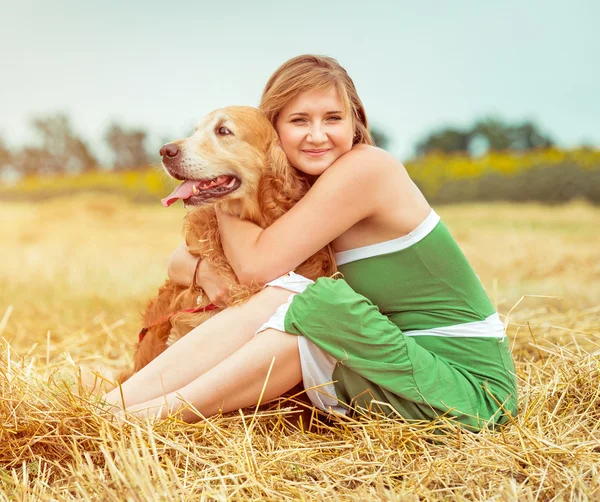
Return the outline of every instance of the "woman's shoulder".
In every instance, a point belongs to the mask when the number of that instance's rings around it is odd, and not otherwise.
[[[336,160],[333,166],[340,170],[356,170],[357,174],[362,173],[367,176],[379,175],[383,175],[391,170],[405,169],[400,161],[387,151],[372,145],[361,144],[355,146],[349,151]]]

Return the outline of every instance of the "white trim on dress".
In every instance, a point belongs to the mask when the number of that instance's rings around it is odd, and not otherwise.
[[[405,336],[429,336],[465,338],[463,337],[478,338],[503,338],[506,336],[504,326],[496,312],[482,321],[477,321],[453,325],[451,326],[409,331],[403,332]]]
[[[404,236],[395,239],[336,253],[335,258],[338,266],[351,262],[363,259],[395,252],[405,249],[415,244],[427,236],[433,230],[440,220],[439,215],[432,209],[430,213],[424,221],[416,228],[411,232]]]

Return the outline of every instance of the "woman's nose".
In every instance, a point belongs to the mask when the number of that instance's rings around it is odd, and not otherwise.
[[[320,126],[314,126],[310,129],[307,140],[311,142],[318,144],[323,143],[327,141],[327,137],[325,133]]]

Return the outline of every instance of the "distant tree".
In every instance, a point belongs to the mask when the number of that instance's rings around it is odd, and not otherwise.
[[[417,143],[416,152],[418,156],[437,151],[446,153],[455,152],[468,152],[469,144],[471,138],[470,133],[453,128],[446,128],[434,132],[430,134],[424,139]]]
[[[40,146],[34,147],[27,147],[23,150],[18,163],[19,170],[30,174],[34,172],[38,174],[55,174],[64,172],[77,173],[92,170],[97,167],[97,162],[85,143],[72,129],[69,118],[64,114],[59,113],[52,116],[33,119],[32,124],[40,141]]]
[[[511,127],[504,123],[500,120],[495,118],[487,118],[476,121],[470,132],[473,137],[480,137],[486,140],[488,149],[495,150],[505,150],[509,148],[512,142],[511,133]]]
[[[547,147],[552,146],[554,143],[552,139],[541,132],[536,125],[529,121],[524,122],[520,124],[507,124],[496,118],[486,118],[476,122],[471,131],[473,137],[483,137],[487,142],[489,150],[507,150],[524,151],[536,148]]]
[[[8,148],[2,137],[0,137],[0,181],[4,180],[7,175],[9,171],[15,169],[12,165],[12,154]]]
[[[440,151],[445,153],[458,152],[467,152],[471,154],[480,154],[492,150],[498,151],[507,150],[523,151],[536,148],[552,146],[554,142],[550,137],[542,133],[535,124],[529,121],[518,124],[509,124],[498,118],[489,117],[477,120],[471,128],[462,130],[450,127],[433,132],[416,144],[416,153],[420,156],[435,151]]]
[[[137,129],[129,130],[124,129],[119,125],[115,123],[110,125],[105,134],[105,140],[111,149],[114,156],[113,164],[116,169],[120,169],[129,168],[133,169],[146,166],[150,164],[150,157],[147,152],[145,146],[145,142],[147,135],[145,131]]]
[[[370,132],[376,146],[385,150],[387,150],[391,143],[390,138],[387,134],[380,129],[376,127],[371,127]]]
[[[0,169],[1,169],[11,164],[12,155],[5,142],[3,138],[1,136],[0,138]]]
[[[24,147],[16,156],[14,163],[16,170],[22,175],[29,176],[27,175],[48,174],[52,173],[56,175],[54,160],[49,157],[47,152],[44,149],[35,147]]]
[[[514,127],[511,133],[512,135],[512,139],[511,148],[518,150],[526,150],[538,148],[545,148],[553,146],[555,143],[553,139],[539,131],[536,125],[529,121],[527,121],[519,125]]]

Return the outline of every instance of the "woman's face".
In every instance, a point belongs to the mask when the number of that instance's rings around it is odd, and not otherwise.
[[[282,110],[277,121],[276,128],[280,141],[281,146],[291,165],[307,174],[320,175],[342,155],[352,149],[354,131],[354,124],[348,110],[344,112],[344,105],[336,89],[333,87],[326,91],[309,91],[300,95]]]

